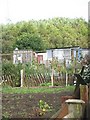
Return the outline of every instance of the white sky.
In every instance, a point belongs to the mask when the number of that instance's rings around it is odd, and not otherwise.
[[[88,20],[88,4],[89,0],[0,0],[0,25],[1,23],[5,23],[9,22],[8,19],[10,19],[12,23],[13,21],[14,23],[20,21],[24,20],[28,20],[35,19],[35,20],[42,19],[46,19],[56,17],[65,17],[72,18],[81,17],[85,19],[87,22]]]

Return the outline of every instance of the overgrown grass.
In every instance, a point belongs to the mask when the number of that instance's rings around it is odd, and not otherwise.
[[[60,87],[44,87],[30,88],[24,88],[26,87],[20,88],[21,87],[17,88],[13,87],[15,88],[13,88],[9,86],[5,86],[3,87],[2,88],[2,93],[6,93],[13,94],[15,93],[20,94],[35,93],[58,93],[62,91],[73,91],[75,87],[74,86]]]

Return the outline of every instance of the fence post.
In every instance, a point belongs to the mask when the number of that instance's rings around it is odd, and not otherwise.
[[[89,96],[88,103],[88,109],[87,107],[88,111],[87,109],[87,116],[89,120],[90,118],[90,82],[88,85],[88,93],[89,91],[88,96]]]
[[[52,69],[51,78],[51,86],[55,85],[54,84],[54,69]]]
[[[67,87],[68,79],[68,75],[66,71],[66,85]]]
[[[89,96],[89,103],[90,101],[90,82],[88,86]]]
[[[0,115],[0,120],[2,120],[2,93],[0,92]],[[1,92],[2,91],[2,87],[0,87],[0,90]],[[1,82],[1,81],[0,80],[0,82]]]
[[[21,87],[25,86],[24,85],[24,70],[22,68],[21,73]]]
[[[84,103],[88,103],[88,86],[86,85],[80,85],[80,99],[84,101],[86,102]]]

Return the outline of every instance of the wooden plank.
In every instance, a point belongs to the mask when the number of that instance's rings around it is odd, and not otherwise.
[[[35,86],[38,86],[38,82],[37,75],[35,72],[34,76]]]
[[[34,74],[32,75],[33,85],[36,86],[36,82],[35,79]]]
[[[71,113],[70,113],[63,117],[65,119],[75,118],[74,117],[74,115],[72,111]]]
[[[44,83],[43,78],[41,74],[39,74],[40,80],[41,78],[41,83]]]
[[[84,101],[86,102],[84,103],[88,103],[88,86],[86,85],[80,85],[80,99]]]
[[[39,86],[41,83],[41,81],[39,75],[37,73],[37,80]]]
[[[33,83],[32,79],[32,75],[29,76],[30,84],[31,88],[33,86],[32,82]]]
[[[90,84],[89,82],[88,88],[89,96],[89,100],[88,98],[90,104]]]
[[[49,119],[56,120],[61,111],[61,109],[60,109]]]
[[[62,118],[68,114],[68,105],[66,104],[64,104],[61,109],[59,114],[58,115],[55,120],[57,120],[61,118]]]
[[[88,96],[89,96],[88,101],[87,110],[87,114],[88,120],[90,120],[90,84],[89,82],[88,89],[88,93],[89,91]]]
[[[73,99],[73,96],[67,96],[69,95],[65,96],[61,96],[61,104],[63,105],[64,104],[66,100],[71,99]]]

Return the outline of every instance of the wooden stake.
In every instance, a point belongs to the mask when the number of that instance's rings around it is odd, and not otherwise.
[[[68,79],[68,75],[66,71],[66,85],[67,87]]]
[[[21,73],[21,87],[23,87],[24,83],[24,72],[22,68]]]
[[[51,80],[51,85],[54,86],[54,69],[52,69]]]

